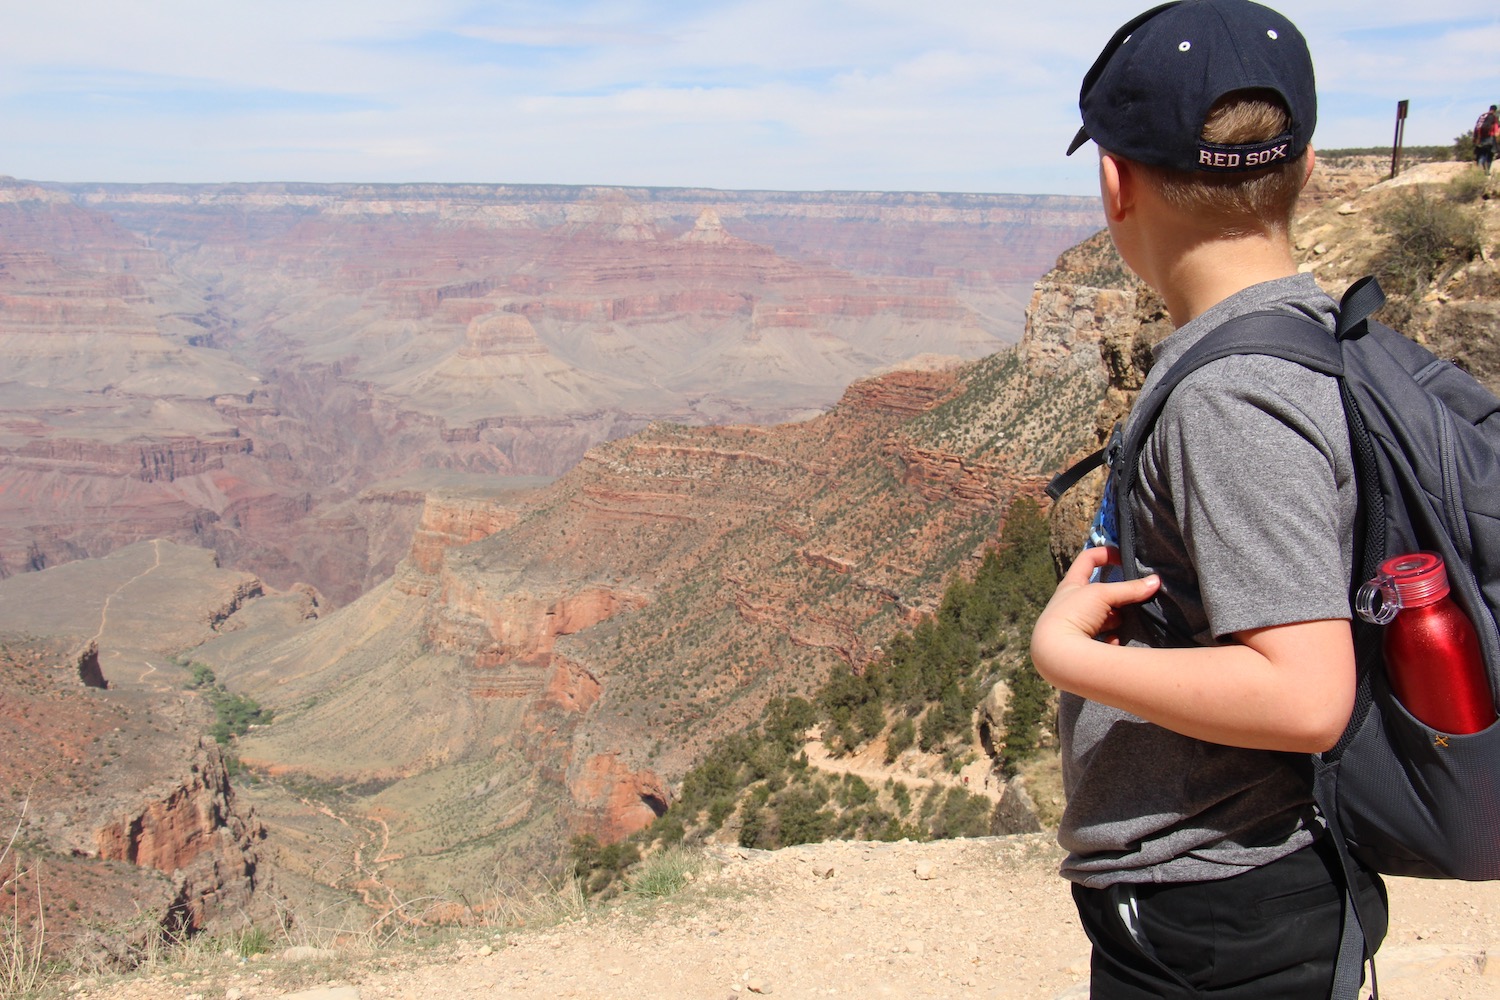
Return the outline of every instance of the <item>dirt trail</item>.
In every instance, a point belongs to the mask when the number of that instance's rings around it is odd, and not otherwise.
[[[879,740],[848,756],[832,756],[820,736],[810,735],[803,748],[810,765],[822,771],[836,775],[850,774],[860,777],[873,787],[880,787],[889,779],[894,779],[913,789],[925,789],[935,785],[945,788],[958,787],[996,802],[1001,799],[1004,783],[992,774],[990,761],[975,745],[975,758],[956,773],[944,772],[936,763],[941,758],[925,755],[907,755],[921,761],[921,770],[913,770],[899,761],[894,769],[884,762],[884,740]]]
[[[431,1000],[448,997],[559,1000],[753,1000],[756,996],[1005,1000],[1081,1000],[1086,994],[1088,944],[1075,922],[1066,886],[1056,874],[1058,854],[1049,834],[915,844],[830,843],[766,852],[719,848],[695,884],[666,901],[631,901],[559,925],[496,936],[474,929],[465,940],[435,948],[360,956],[330,952],[311,959],[269,958],[218,974],[180,973],[108,985],[87,984],[72,995],[111,1000],[245,1000],[291,995],[303,1000]],[[1475,884],[1391,879],[1393,922],[1379,965],[1381,996],[1389,1000],[1500,1000],[1500,946],[1500,883]]]
[[[102,606],[99,626],[95,633],[90,641],[96,643],[101,640],[108,625],[108,618],[110,605],[122,592],[132,584],[160,568],[161,564],[161,541],[157,539],[152,541],[154,556],[153,564],[129,580],[122,583],[111,593],[107,596]]]

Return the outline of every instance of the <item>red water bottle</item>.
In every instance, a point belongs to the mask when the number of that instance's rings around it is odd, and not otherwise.
[[[1388,679],[1397,698],[1413,716],[1436,731],[1453,734],[1475,733],[1496,721],[1496,710],[1474,625],[1451,598],[1444,560],[1437,553],[1421,552],[1394,557],[1381,564],[1379,575],[1361,586],[1356,602],[1360,616],[1376,624],[1387,624],[1383,640]]]

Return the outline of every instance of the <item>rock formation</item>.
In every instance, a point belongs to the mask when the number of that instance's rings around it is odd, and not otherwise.
[[[1085,199],[991,196],[726,193],[713,191],[479,186],[64,186],[0,180],[0,362],[0,576],[37,569],[159,536],[206,546],[277,587],[309,582],[332,604],[346,603],[389,574],[407,546],[417,506],[381,507],[395,481],[424,492],[448,473],[560,476],[595,443],[635,432],[658,418],[686,424],[782,420],[826,409],[852,380],[918,353],[977,358],[1016,338],[1025,286],[1057,251],[1097,225],[1097,213]]]
[[[953,570],[993,540],[1015,495],[1038,495],[1048,466],[1086,439],[1102,385],[1090,352],[1048,332],[1059,353],[1034,340],[968,366],[899,370],[853,384],[827,415],[772,427],[659,425],[592,449],[572,472],[527,494],[430,494],[411,551],[390,582],[304,628],[235,631],[195,652],[232,686],[277,709],[276,723],[239,741],[246,765],[292,785],[371,790],[324,800],[344,824],[371,831],[359,857],[391,891],[480,891],[472,881],[503,858],[508,869],[545,870],[558,863],[559,845],[582,833],[613,840],[647,823],[671,802],[674,782],[713,739],[753,718],[773,694],[809,691],[832,670],[867,663],[890,633],[931,609]],[[305,822],[303,804],[272,799],[258,803],[271,832]]]
[[[258,580],[214,567],[212,553],[160,543],[130,545],[110,556],[0,581],[0,776],[6,825],[18,824],[20,854],[10,860],[42,871],[47,945],[57,955],[82,951],[99,959],[132,964],[151,944],[151,935],[237,924],[264,915],[266,879],[260,869],[259,846],[265,830],[236,797],[220,747],[203,738],[214,713],[172,652],[195,645],[263,595]]]

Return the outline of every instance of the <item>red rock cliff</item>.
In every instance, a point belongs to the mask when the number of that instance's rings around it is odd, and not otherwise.
[[[265,836],[264,828],[252,817],[247,819],[239,813],[222,755],[216,745],[202,742],[182,782],[150,791],[139,809],[116,814],[94,831],[97,854],[101,859],[126,862],[172,874],[179,884],[179,902],[185,909],[189,929],[200,929],[213,915],[247,907],[257,884],[258,844]]]

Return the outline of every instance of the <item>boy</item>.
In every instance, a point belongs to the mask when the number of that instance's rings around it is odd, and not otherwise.
[[[1080,918],[1094,946],[1090,973],[1093,997],[1328,997],[1341,928],[1343,878],[1312,801],[1310,755],[1333,746],[1350,716],[1356,682],[1347,588],[1354,556],[1355,474],[1342,406],[1334,380],[1278,358],[1236,355],[1205,366],[1175,389],[1142,451],[1135,501],[1139,581],[1092,583],[1115,550],[1096,546],[1080,554],[1037,622],[1031,652],[1040,674],[1061,690],[1059,722],[1068,805],[1058,833]],[[1304,313],[1332,331],[1336,306],[1293,261],[1289,231],[1296,199],[1312,168],[1316,103],[1311,59],[1299,31],[1281,15],[1247,0],[1187,0],[1149,10],[1117,31],[1082,82],[1082,126],[1068,153],[1093,138],[1099,148],[1101,197],[1112,239],[1127,265],[1163,296],[1176,331],[1159,345],[1145,393],[1190,345],[1230,317],[1269,308]],[[1377,876],[1359,872],[1360,914],[1373,947],[1384,935],[1386,901]],[[1169,628],[1152,634],[1132,606],[1155,600]]]

